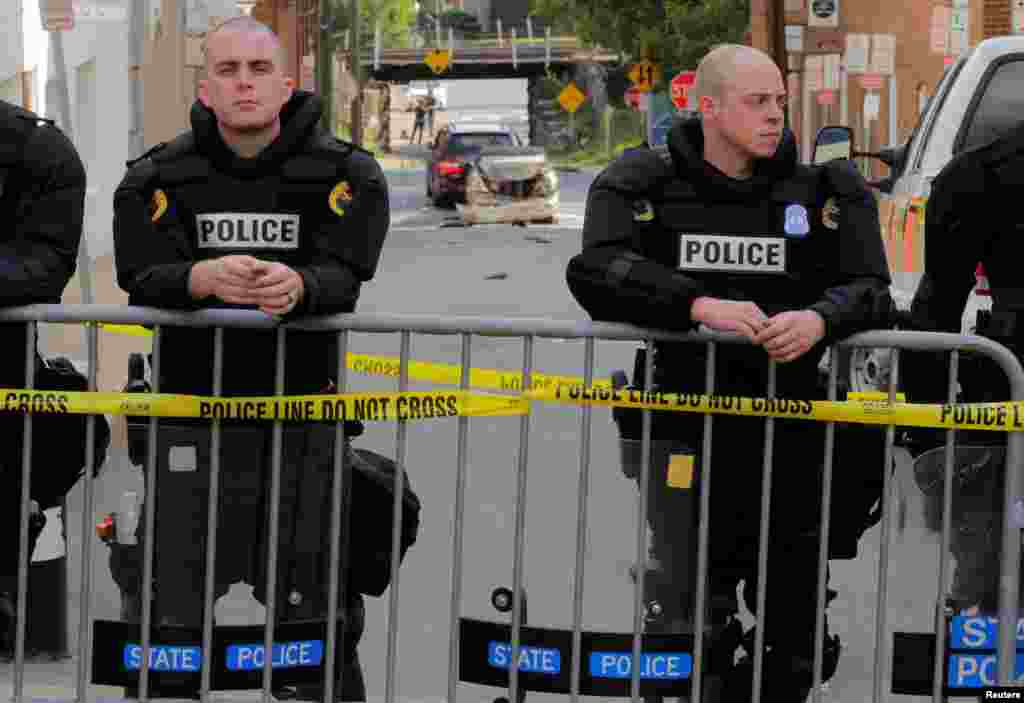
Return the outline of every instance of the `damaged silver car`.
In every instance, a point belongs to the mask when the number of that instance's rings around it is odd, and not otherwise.
[[[553,224],[558,222],[560,194],[558,175],[548,162],[543,149],[528,147],[489,146],[468,148],[461,157],[466,165],[465,204],[456,204],[461,219],[466,225],[479,224],[510,223],[517,224],[536,223]]]

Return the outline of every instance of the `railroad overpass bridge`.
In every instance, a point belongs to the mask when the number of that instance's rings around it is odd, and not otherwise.
[[[377,57],[372,48],[362,52],[361,61],[368,74],[375,80],[400,83],[429,80],[532,78],[543,76],[549,69],[555,72],[581,64],[619,65],[621,54],[598,48],[583,47],[576,43],[554,42],[547,44],[542,42],[512,46],[467,47],[453,47],[449,69],[437,75],[425,62],[426,56],[434,47],[415,49],[382,49]],[[341,51],[338,57],[350,65],[349,52]]]
[[[525,42],[521,40],[513,46],[508,42],[487,41],[468,45],[464,42],[442,43],[439,48],[451,50],[451,61],[447,70],[436,74],[425,61],[435,46],[413,49],[382,49],[377,52],[370,46],[361,51],[361,64],[370,78],[381,83],[404,84],[415,81],[448,81],[482,79],[525,79],[528,83],[529,142],[540,145],[564,128],[565,113],[553,99],[542,99],[539,85],[548,72],[563,76],[576,66],[599,64],[611,68],[620,65],[623,58],[619,53],[597,48],[581,46],[574,38],[568,41],[562,40]],[[386,142],[392,143],[390,109],[384,108],[381,118]],[[338,51],[338,57],[345,67],[351,64],[350,51]]]

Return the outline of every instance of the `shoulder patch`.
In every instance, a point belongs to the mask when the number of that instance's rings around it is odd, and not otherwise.
[[[839,218],[840,210],[836,197],[829,197],[826,201],[822,209],[822,224],[827,228],[831,230],[838,230],[839,226]]]
[[[346,181],[340,181],[331,192],[328,198],[328,204],[331,210],[340,216],[344,216],[345,212],[344,205],[351,202],[353,198],[350,184]]]
[[[640,199],[632,201],[633,218],[635,222],[647,223],[655,220],[655,213],[653,205],[651,201],[647,199]]]
[[[155,223],[161,218],[168,208],[168,198],[164,191],[160,189],[156,189],[153,194],[153,197],[151,203],[151,222]]]

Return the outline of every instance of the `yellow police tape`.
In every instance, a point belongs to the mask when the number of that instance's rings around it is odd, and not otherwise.
[[[470,368],[469,386],[473,388],[493,390],[521,392],[523,383],[522,373],[492,369]],[[461,382],[462,365],[431,362],[410,361],[408,365],[409,378],[413,380],[442,384],[457,385]],[[349,370],[366,375],[398,377],[400,372],[400,358],[394,357],[349,353],[346,360],[346,365]],[[535,373],[531,375],[531,385],[534,390],[551,389],[562,386],[583,386],[585,380],[581,377]],[[595,380],[591,386],[596,388],[612,388],[609,381]]]
[[[334,421],[347,420],[381,421],[438,419],[461,416],[506,416],[523,415],[529,411],[528,401],[523,397],[490,395],[460,391],[424,392],[327,394],[298,396],[221,398],[153,393],[81,392],[17,389],[0,389],[0,411],[69,414],[103,414],[133,416],[302,422],[312,420]]]
[[[411,380],[439,384],[460,385],[462,366],[455,364],[415,361],[410,360],[408,367],[408,375]],[[362,375],[400,377],[400,357],[348,353],[345,364],[349,370]],[[481,389],[519,392],[522,388],[522,373],[488,369],[472,368],[470,372],[469,387]],[[534,373],[531,376],[531,386],[536,389],[568,385],[582,386],[585,380],[581,377]],[[100,328],[112,333],[143,337],[152,335],[151,330],[141,326],[100,323]],[[595,380],[592,385],[596,387],[612,387],[609,381]]]
[[[152,331],[140,325],[125,325],[105,323],[98,323],[100,328],[107,332],[132,336],[147,337],[152,337]]]
[[[337,420],[333,415],[284,417],[267,413],[284,413],[287,403],[334,398],[362,398],[390,402],[400,396],[442,398],[458,396],[460,400],[459,412],[442,416],[519,415],[529,412],[529,401],[698,413],[721,414],[866,424],[1001,431],[1024,431],[1024,403],[1006,402],[979,404],[907,404],[903,394],[897,394],[895,403],[890,404],[886,395],[878,393],[847,393],[847,401],[824,401],[693,395],[613,389],[610,382],[596,379],[586,388],[582,377],[534,373],[531,377],[531,389],[519,396],[494,396],[467,392],[433,393],[352,394],[341,396],[313,396],[298,398],[220,399],[146,394],[94,394],[111,398],[102,410],[91,409],[94,405],[66,412],[154,415],[169,417],[213,417],[198,413],[194,407],[221,407],[188,405],[186,415],[181,412],[185,405],[175,405],[184,397],[191,403],[261,402],[266,406],[265,415],[254,419]],[[409,360],[408,375],[411,380],[457,386],[461,380],[461,365]],[[522,373],[493,369],[470,368],[469,387],[522,393]],[[353,372],[366,375],[399,377],[401,360],[397,357],[348,353],[346,367]],[[100,324],[107,331],[143,336],[150,335],[150,330],[139,326]],[[138,412],[136,401],[163,398],[153,412]],[[122,397],[137,409],[130,413],[106,408],[119,407]],[[380,420],[401,419],[382,408]],[[91,394],[63,394],[84,398]],[[397,403],[390,408],[396,413]]]
[[[890,404],[888,399],[873,399],[870,395],[857,400],[833,401],[758,398],[735,396],[714,396],[603,388],[583,388],[576,385],[528,391],[523,395],[530,400],[566,404],[632,408],[684,412],[782,418],[848,423],[1004,431],[1024,431],[1024,402],[1004,402],[977,404],[910,404],[899,401]]]
[[[899,401],[893,403],[866,395],[857,400],[830,401],[681,394],[570,385],[532,390],[517,396],[496,395],[465,391],[327,394],[319,395],[221,398],[153,393],[81,392],[17,389],[0,389],[0,412],[75,414],[102,414],[151,417],[295,422],[356,420],[371,421],[413,421],[456,417],[517,416],[529,413],[531,402],[598,406],[865,424],[1006,431],[1024,431],[1024,402],[972,404],[910,404]]]

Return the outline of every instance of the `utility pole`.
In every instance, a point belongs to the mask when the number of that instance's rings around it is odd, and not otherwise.
[[[74,131],[73,127],[67,66],[65,57],[62,31],[58,30],[50,32],[54,58],[57,87],[57,101],[60,113],[60,122],[68,138],[73,140]],[[94,303],[94,297],[92,281],[92,264],[88,252],[88,232],[83,232],[79,247],[77,264],[82,292],[82,301],[85,305]],[[88,341],[88,327],[82,328]],[[84,138],[95,138],[90,134]]]
[[[334,37],[333,33],[334,21],[334,4],[332,0],[320,0],[319,17],[319,33],[317,65],[317,85],[324,104],[321,120],[321,124],[332,136],[335,132],[334,107]]]
[[[772,0],[772,12],[774,21],[771,27],[771,39],[773,50],[773,55],[780,70],[784,76],[788,74],[789,69],[785,41],[785,0]]]
[[[362,64],[361,59],[362,44],[361,37],[361,27],[360,0],[350,0],[351,17],[350,21],[351,43],[351,70],[356,86],[356,94],[352,104],[352,128],[351,141],[358,146],[362,146],[363,141],[362,128],[363,98]]]
[[[135,158],[141,156],[145,149],[144,130],[143,87],[143,66],[144,44],[146,33],[146,23],[145,8],[142,2],[131,2],[131,34],[129,42],[131,55],[131,64],[132,76],[131,87],[132,127],[130,133],[130,146],[129,153]]]

